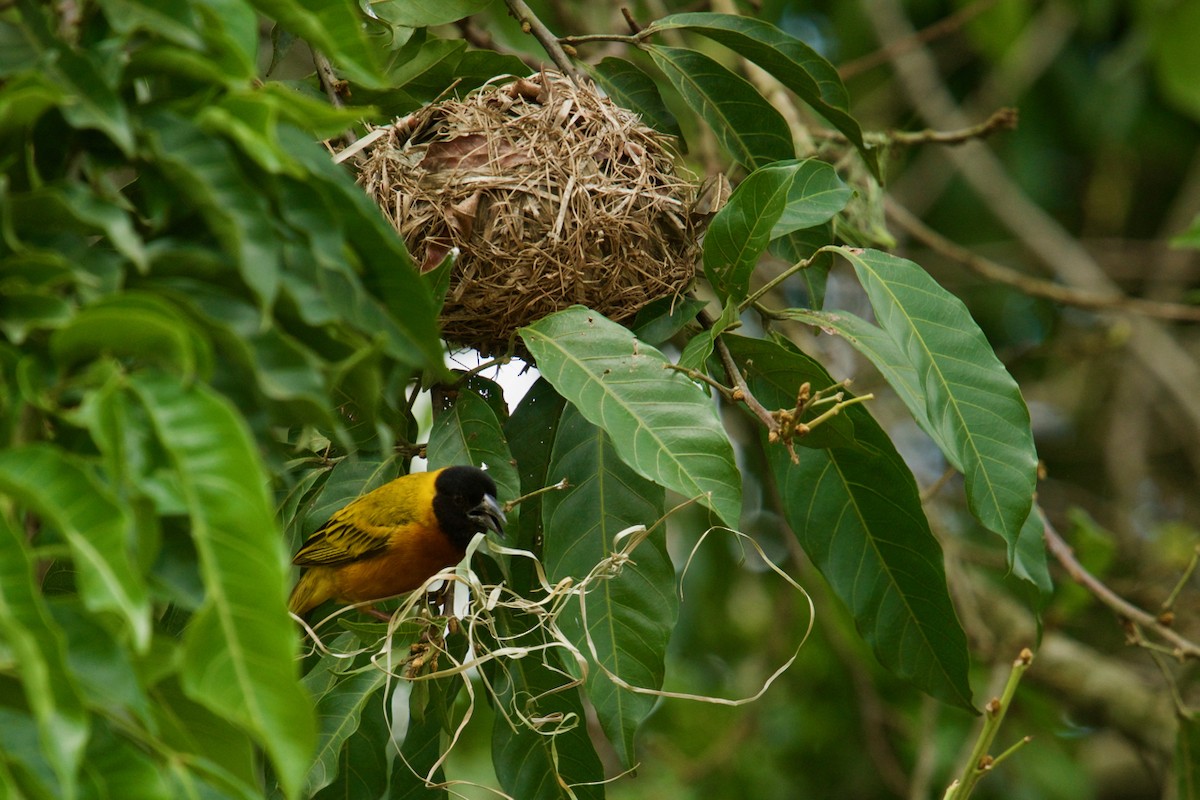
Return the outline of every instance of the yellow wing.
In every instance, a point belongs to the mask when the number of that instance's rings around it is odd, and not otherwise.
[[[432,504],[436,471],[402,476],[354,500],[337,512],[305,542],[293,559],[293,564],[301,566],[331,566],[349,563],[382,554],[388,549],[397,528],[432,518]]]

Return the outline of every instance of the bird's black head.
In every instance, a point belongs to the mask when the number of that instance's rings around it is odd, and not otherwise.
[[[502,536],[506,518],[496,498],[497,488],[491,477],[484,470],[467,466],[456,466],[444,469],[435,480],[435,496],[433,502],[435,515],[442,530],[456,546],[465,549],[477,532],[491,530]]]

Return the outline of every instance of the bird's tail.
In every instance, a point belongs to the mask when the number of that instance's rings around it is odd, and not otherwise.
[[[316,570],[308,570],[301,577],[293,589],[288,601],[288,610],[292,613],[302,617],[313,608],[328,598],[321,594],[321,582]]]

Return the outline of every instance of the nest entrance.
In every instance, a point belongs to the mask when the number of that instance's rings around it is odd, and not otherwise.
[[[444,337],[487,354],[507,352],[516,329],[577,302],[618,321],[627,321],[650,300],[682,293],[693,281],[698,250],[691,212],[695,197],[695,185],[677,176],[670,138],[643,125],[635,114],[619,107],[589,86],[578,87],[559,74],[544,72],[529,78],[489,85],[467,97],[433,104],[389,127],[359,158],[359,180],[399,231],[423,272],[435,268],[454,246],[460,250],[441,317]]]

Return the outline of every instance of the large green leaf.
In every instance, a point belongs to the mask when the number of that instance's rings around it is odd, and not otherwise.
[[[452,408],[437,415],[429,439],[428,447],[430,468],[460,464],[472,464],[487,467],[489,474],[497,484],[501,502],[518,497],[521,491],[520,480],[497,416],[485,400],[470,390],[461,389]],[[514,509],[507,523],[515,528],[518,523],[518,509]]]
[[[1194,713],[1182,714],[1178,714],[1178,730],[1176,734],[1173,770],[1175,779],[1176,797],[1180,800],[1200,800],[1200,721]]]
[[[30,233],[48,234],[57,237],[66,231],[86,236],[102,233],[113,247],[143,272],[147,266],[144,244],[127,210],[79,185],[71,183],[60,183],[50,186],[44,186],[32,191],[14,195],[11,200],[12,225],[21,236]]]
[[[574,306],[519,330],[542,375],[591,422],[605,430],[612,439],[619,457],[640,475],[688,498],[694,498],[713,510],[727,526],[737,528],[741,512],[741,478],[736,466],[731,444],[711,402],[702,389],[682,375],[667,369],[668,360],[657,350],[641,342],[625,328],[584,307]]]
[[[112,68],[120,57],[118,49],[86,49],[70,47],[56,35],[50,19],[40,4],[23,3],[20,17],[30,41],[42,54],[40,69],[48,73],[67,96],[60,106],[61,113],[71,127],[96,129],[104,133],[126,156],[134,151],[134,134],[128,111],[115,87],[117,70]]]
[[[378,45],[369,37],[362,9],[354,0],[252,0],[252,4],[267,17],[277,20],[288,30],[309,42],[356,82],[369,86],[382,88],[385,84],[380,62]]]
[[[304,183],[292,183],[287,193],[284,214],[308,243],[317,273],[311,281],[345,323],[353,324],[369,336],[382,336],[388,355],[405,364],[444,372],[441,342],[436,321],[436,305],[430,290],[417,271],[402,240],[361,188],[299,129],[284,124],[278,132],[282,146],[308,170]],[[346,257],[348,249],[353,254],[362,270]]]
[[[193,699],[249,729],[268,752],[286,796],[296,797],[308,769],[315,735],[312,707],[297,680],[295,631],[286,611],[286,558],[266,489],[266,480],[254,444],[239,414],[211,390],[156,374],[142,374],[131,384],[146,410],[157,437],[171,462],[188,510],[192,540],[198,553],[206,597],[187,629],[183,665],[184,688]]]
[[[149,755],[143,747],[129,739],[117,735],[114,724],[104,721],[94,733],[88,747],[85,766],[82,772],[81,795],[86,800],[97,800],[120,797],[129,800],[173,800],[177,797],[166,779],[166,769]]]
[[[784,211],[770,233],[772,240],[796,231],[813,228],[827,222],[846,207],[854,192],[838,175],[832,165],[815,159],[807,159],[799,163],[799,169],[792,182]],[[828,238],[823,244],[829,244]]]
[[[768,457],[783,503],[785,516],[806,552],[850,610],[857,627],[884,666],[940,700],[971,709],[966,640],[949,596],[940,548],[924,515],[915,480],[887,436],[861,404],[843,410],[854,426],[854,445],[804,450],[796,465],[782,446],[766,444]],[[783,382],[785,373],[764,364],[771,356],[760,347],[755,349],[755,368],[775,377],[766,381],[758,371],[748,374],[750,388],[765,405],[792,403],[804,373],[796,373],[790,386]],[[790,364],[803,355],[778,346],[779,358]],[[824,373],[818,362],[810,360],[807,373]],[[834,383],[826,373],[816,389]]]
[[[206,134],[191,121],[171,112],[157,111],[147,116],[145,121],[156,165],[185,198],[197,209],[227,253],[237,264],[244,281],[253,290],[264,308],[273,304],[279,285],[279,247],[266,198],[250,178],[244,174],[230,146],[224,141]]]
[[[354,729],[337,753],[336,776],[329,784],[311,797],[315,800],[353,800],[357,798],[375,798],[386,797],[391,800],[400,796],[393,787],[389,793],[389,761],[395,758],[395,749],[392,743],[391,716],[383,695],[379,694],[372,700],[361,705],[354,721]],[[395,770],[404,769],[402,762],[396,759]],[[439,795],[431,793],[425,800],[432,800]],[[338,725],[337,720],[330,718],[329,725]]]
[[[569,576],[580,580],[615,550],[614,535],[633,525],[653,526],[662,515],[665,497],[662,488],[640,477],[619,459],[607,434],[582,418],[577,408],[566,406],[557,433],[548,474],[567,478],[571,486],[566,492],[549,494],[543,502],[544,532],[543,560],[551,584]],[[560,619],[564,630],[580,650],[588,654],[587,634],[596,650],[600,665],[632,686],[660,689],[663,683],[665,651],[678,611],[673,568],[666,550],[665,528],[660,528],[635,549],[632,561],[624,565],[619,574],[599,584],[581,599],[587,610],[587,631],[577,610],[571,609]],[[637,764],[634,735],[657,701],[652,697],[618,688],[600,669],[592,667],[587,677],[586,689],[602,725],[627,769]]]
[[[661,132],[675,137],[683,144],[683,135],[679,123],[664,102],[654,80],[638,66],[624,58],[606,57],[590,69],[597,82],[615,103],[638,114],[645,124]]]
[[[89,611],[114,611],[130,634],[136,649],[144,650],[149,643],[151,630],[150,608],[145,585],[131,555],[131,521],[108,489],[99,484],[91,471],[78,461],[50,445],[36,444],[0,452],[0,489],[40,515],[45,522],[63,536],[69,546],[82,597]]]
[[[795,264],[805,260],[809,260],[809,265],[801,271],[799,278],[803,281],[806,297],[799,301],[813,308],[820,309],[824,304],[828,274],[832,268],[833,258],[829,253],[819,251],[834,241],[833,222],[829,221],[814,227],[789,232],[772,241],[769,247],[769,252],[776,257],[788,263]],[[785,285],[784,292],[789,288]]]
[[[430,27],[457,21],[478,13],[489,5],[493,0],[376,0],[372,4],[372,9],[379,17],[399,26],[418,28]]]
[[[548,471],[553,446],[565,401],[544,378],[539,378],[527,392],[504,427],[504,433],[510,444],[513,456],[518,466],[522,494],[527,494],[562,479]],[[510,531],[509,538],[513,546],[537,553],[542,533],[542,511],[545,495],[535,495],[522,503],[520,516],[514,534]],[[520,594],[527,594],[535,584],[533,565],[526,559],[517,559],[510,567],[510,586]]]
[[[388,676],[384,670],[370,665],[348,675],[338,675],[339,679],[319,693],[315,691],[318,726],[317,751],[306,780],[305,795],[310,796],[333,782],[342,767],[343,749],[350,737],[357,732],[368,703],[384,704],[386,693],[380,693]],[[315,688],[309,680],[317,676],[311,673],[304,679],[312,692]]]
[[[493,764],[501,786],[510,796],[524,800],[600,800],[603,796],[603,768],[589,737],[584,707],[577,688],[562,690],[570,680],[556,663],[554,653],[534,650],[528,656],[488,663],[497,711],[492,738]],[[533,616],[500,609],[498,624],[507,646],[536,648],[544,644],[544,637]],[[541,720],[541,730],[533,730],[515,718],[518,713],[528,720]]]
[[[890,336],[899,355],[915,370],[916,390],[924,399],[924,418],[949,459],[964,472],[969,508],[986,527],[1002,535],[1009,544],[1010,560],[1021,530],[1029,516],[1035,486],[1037,458],[1030,427],[1029,413],[1017,385],[996,356],[963,303],[941,287],[916,263],[877,251],[840,248],[836,251],[850,261],[868,295],[880,327]]]
[[[60,366],[68,369],[106,355],[145,364],[150,363],[172,370],[190,380],[198,376],[207,377],[212,367],[212,356],[209,343],[188,321],[177,306],[154,294],[128,291],[104,299],[79,311],[69,323],[54,333],[50,341],[51,354]]]
[[[803,162],[791,161],[771,163],[755,170],[734,190],[725,206],[720,209],[710,223],[704,239],[703,262],[706,277],[721,299],[739,302],[747,296],[751,277],[758,260],[766,249],[773,231],[788,205],[792,185]]]
[[[182,766],[175,771],[176,779],[189,787],[195,781],[205,782],[213,780],[223,785],[221,796],[258,799],[262,794],[258,787],[262,769],[258,751],[249,735],[222,716],[189,698],[181,687],[176,672],[156,683],[150,691],[155,725],[163,744],[180,754],[178,760]],[[174,647],[162,656],[177,656]],[[176,796],[194,796],[190,793]]]
[[[723,149],[738,163],[749,171],[769,163],[794,158],[795,152],[790,130],[782,115],[764,99],[754,86],[704,54],[691,50],[655,45],[648,49],[652,59],[690,107],[710,126]]]
[[[65,796],[73,796],[76,777],[88,739],[89,723],[77,686],[67,669],[65,644],[62,631],[56,626],[34,581],[34,566],[23,540],[9,522],[6,514],[0,514],[0,635],[12,661],[6,670],[14,668],[21,679],[28,705],[36,719],[42,752],[49,761]]]
[[[761,20],[735,15],[699,12],[670,15],[655,22],[646,31],[686,29],[710,38],[728,47],[761,67],[794,92],[844,134],[858,149],[876,178],[881,180],[876,152],[865,146],[859,124],[848,112],[848,95],[835,67],[802,41]]]

